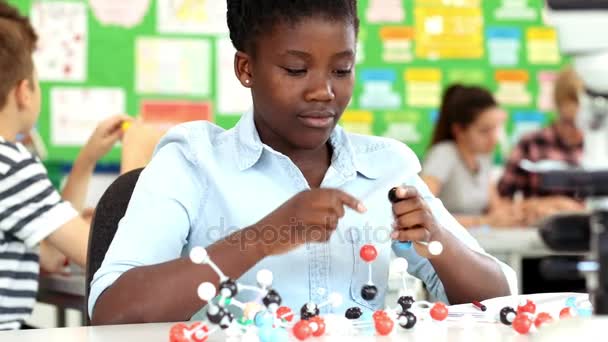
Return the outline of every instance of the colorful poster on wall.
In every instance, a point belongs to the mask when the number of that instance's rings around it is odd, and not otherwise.
[[[385,120],[387,124],[387,129],[383,136],[391,138],[408,143],[413,143],[411,144],[419,143],[423,138],[417,127],[417,126],[420,121],[421,115],[419,112],[411,111],[403,111],[405,112],[387,113],[385,116]]]
[[[158,94],[208,96],[211,91],[211,70],[210,41],[203,39],[179,39],[157,38],[139,38],[136,43],[136,90],[143,94]]]
[[[554,65],[560,63],[561,61],[556,31],[552,28],[540,27],[534,27],[528,29],[526,33],[527,45],[527,51],[528,61],[532,64],[545,64]]]
[[[539,71],[538,76],[539,92],[537,105],[540,110],[545,111],[551,111],[555,110],[554,97],[554,88],[555,82],[557,78],[557,73],[552,71]]]
[[[366,13],[366,18],[369,23],[403,23],[405,19],[406,12],[405,14],[404,2],[401,0],[370,0]]]
[[[150,6],[150,0],[131,0],[127,1],[123,0],[89,0],[90,5],[92,12],[97,20],[104,25],[114,25],[125,28],[131,28],[140,25]]]
[[[484,53],[483,28],[483,15],[479,4],[468,6],[445,5],[443,1],[434,6],[425,6],[425,1],[417,1],[415,11],[416,57],[430,59],[474,59],[483,57]]]
[[[252,98],[251,91],[240,83],[235,73],[234,66],[234,58],[236,51],[228,37],[217,40],[216,50],[218,66],[217,69],[217,84],[216,88],[217,94],[217,111],[223,114],[240,115],[252,108]]]
[[[30,18],[33,26],[37,33],[39,38],[36,50],[33,57],[37,68],[38,76],[41,81],[57,81],[84,82],[87,77],[87,53],[88,37],[87,10],[84,3],[65,1],[56,1],[52,2],[35,2],[32,6]]]
[[[496,9],[495,14],[495,18],[499,20],[508,21],[533,21],[537,19],[537,11],[529,5],[529,0],[492,0],[495,1],[500,1],[500,6]]]
[[[347,132],[368,135],[373,135],[372,127],[373,119],[373,113],[369,111],[353,110],[346,110],[343,114],[341,118],[340,124]]]
[[[423,155],[427,148],[428,139],[432,131],[431,123],[427,115],[423,115],[420,111],[407,110],[405,111],[385,112],[384,119],[386,125],[386,129],[382,134],[382,136],[398,140],[407,144],[419,156]]]
[[[380,31],[380,36],[383,48],[382,58],[384,62],[391,63],[406,63],[413,60],[413,45],[414,31],[412,27],[383,27]]]
[[[396,109],[400,107],[401,103],[401,96],[393,88],[397,78],[395,71],[388,69],[368,69],[360,72],[359,80],[362,84],[362,93],[359,100],[359,104],[361,108],[372,109]]]
[[[81,88],[53,87],[50,92],[51,140],[52,144],[59,146],[80,146],[84,145],[100,121],[111,116],[126,113],[126,95],[124,90],[120,88]]]
[[[528,71],[524,70],[498,70],[495,74],[495,78],[498,85],[497,93],[495,94],[498,101],[501,105],[516,106],[529,106],[532,102],[532,96],[528,89],[528,83],[530,79]]]
[[[448,86],[454,83],[458,83],[470,85],[482,85],[487,84],[487,73],[484,69],[478,68],[460,68],[456,69],[451,69],[447,71],[446,80]]]
[[[151,100],[145,100],[141,102],[140,115],[144,122],[156,125],[162,128],[167,128],[181,123],[201,120],[212,121],[212,111],[211,104],[207,102],[177,101]]]
[[[441,82],[441,70],[436,68],[409,68],[404,72],[405,86],[405,97],[407,106],[418,107],[436,107],[440,105],[442,89]]]
[[[486,31],[488,46],[489,60],[491,65],[504,67],[509,66],[515,66],[519,64],[519,57],[521,46],[522,33],[520,29],[516,27],[490,27]]]
[[[163,33],[207,34],[224,34],[228,33],[226,14],[227,10],[227,2],[215,0],[157,0],[157,18],[158,32]]]

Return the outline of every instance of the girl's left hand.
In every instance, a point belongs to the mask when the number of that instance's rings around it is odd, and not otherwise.
[[[395,217],[391,238],[400,241],[413,241],[418,254],[425,257],[430,257],[427,246],[419,242],[427,243],[433,241],[438,241],[443,229],[436,220],[432,212],[415,187],[407,186],[403,186],[396,189],[396,195],[399,200],[392,205],[392,209]]]

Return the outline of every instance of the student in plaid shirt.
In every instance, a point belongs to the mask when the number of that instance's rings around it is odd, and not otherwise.
[[[561,211],[583,210],[582,204],[574,193],[547,190],[540,188],[540,179],[538,175],[528,172],[520,167],[520,162],[525,159],[535,162],[542,160],[557,160],[578,166],[581,160],[583,147],[583,138],[582,133],[576,126],[576,116],[579,109],[579,93],[582,89],[582,83],[573,70],[569,68],[561,72],[556,82],[554,92],[554,98],[558,114],[557,119],[552,125],[523,137],[512,151],[505,166],[504,173],[498,184],[498,191],[502,197],[512,198],[519,193],[525,198],[523,203],[529,223],[533,223],[540,218]]]
[[[554,96],[558,117],[552,125],[523,137],[514,148],[506,164],[504,174],[498,184],[498,190],[501,196],[512,198],[519,192],[524,197],[523,201],[515,201],[520,203],[528,224],[532,225],[547,216],[566,211],[579,211],[584,209],[582,202],[572,193],[545,190],[540,188],[540,180],[538,175],[527,172],[519,166],[522,160],[527,159],[534,162],[542,160],[557,160],[578,166],[581,161],[583,146],[583,134],[576,126],[576,116],[579,110],[579,94],[583,89],[582,83],[573,70],[569,68],[561,72],[555,84]],[[544,278],[540,272],[540,265],[541,259],[536,258],[524,259],[522,265],[523,293],[560,292],[582,292],[586,290],[585,280],[552,280]],[[576,261],[578,257],[564,257]]]

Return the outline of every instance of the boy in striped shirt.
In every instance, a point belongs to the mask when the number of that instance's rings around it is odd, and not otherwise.
[[[121,135],[120,124],[128,117],[120,116],[113,117],[101,123],[93,134],[75,162],[62,196],[54,189],[40,160],[15,140],[17,135],[31,130],[38,117],[40,109],[40,91],[32,58],[36,43],[37,37],[27,18],[22,16],[4,0],[0,0],[0,330],[19,329],[30,315],[36,300],[39,268],[39,245],[43,243],[43,259],[51,259],[55,256],[66,257],[78,265],[85,266],[89,227],[79,214],[84,202],[87,185],[97,161],[108,152]]]

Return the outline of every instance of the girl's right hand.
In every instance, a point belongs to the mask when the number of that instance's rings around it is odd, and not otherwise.
[[[366,209],[362,202],[341,190],[333,189],[312,189],[297,194],[261,220],[255,226],[262,251],[265,256],[284,254],[308,242],[327,242],[337,227],[339,219],[345,215],[345,207],[348,207],[360,213],[364,213]]]

